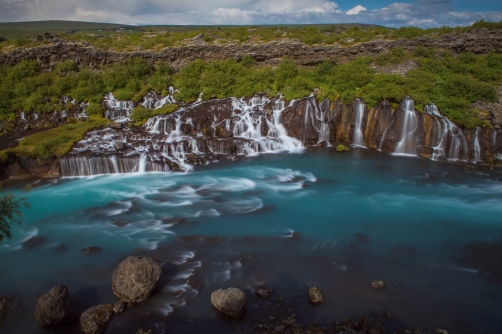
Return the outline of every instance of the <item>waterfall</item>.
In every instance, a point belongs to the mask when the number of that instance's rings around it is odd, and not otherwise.
[[[328,146],[330,146],[331,137],[331,133],[330,122],[336,118],[336,113],[331,112],[330,107],[330,103],[328,99],[323,100],[319,106],[316,102],[315,97],[309,97],[306,104],[306,107],[304,119],[305,134],[309,133],[308,128],[313,127],[318,134],[317,144],[324,143]],[[304,141],[307,142],[307,138],[304,138]]]
[[[60,161],[61,174],[64,176],[70,176],[75,177],[119,173],[132,173],[150,171],[164,172],[170,170],[168,165],[157,162],[149,162],[147,163],[145,159],[139,159],[131,157],[101,156],[85,157],[87,156],[65,156]]]
[[[493,152],[495,159],[500,160],[502,160],[502,156],[501,147],[500,139],[498,139],[498,135],[500,134],[501,130],[493,127],[491,135],[492,142]],[[499,143],[496,142],[500,141],[499,142]]]
[[[402,107],[403,115],[403,122],[401,130],[400,139],[393,153],[402,154],[416,154],[416,144],[414,136],[416,130],[418,125],[418,121],[417,116],[414,109],[414,102],[410,97],[406,97],[403,102]]]
[[[479,141],[479,125],[476,129],[474,136],[473,147],[473,162],[476,162],[481,161],[481,149]]]
[[[356,99],[355,102],[355,122],[354,133],[352,142],[354,146],[365,147],[365,144],[363,136],[362,125],[364,117],[365,110],[365,106],[364,102],[360,99]]]
[[[440,114],[435,104],[425,105],[424,112],[431,115],[435,121],[433,132],[433,142],[431,145],[434,150],[432,157],[433,160],[438,160],[441,156],[449,160],[467,160],[468,149],[467,140],[460,128],[459,128],[446,117]]]
[[[193,164],[200,164],[218,160],[225,157],[245,156],[286,151],[298,152],[303,150],[303,144],[298,139],[288,136],[282,121],[282,113],[285,108],[285,102],[279,98],[269,99],[264,96],[255,96],[251,98],[233,98],[199,103],[195,103],[174,113],[155,116],[147,121],[141,131],[125,128],[118,130],[107,128],[90,131],[80,142],[76,143],[70,152],[61,159],[60,165],[62,176],[80,176],[113,173],[124,173],[158,171],[168,171],[171,167],[185,172],[191,170]],[[153,105],[153,94],[150,94],[150,100],[144,99]],[[120,141],[122,145],[113,145]]]
[[[105,107],[105,117],[111,120],[127,120],[129,117],[131,112],[135,105],[133,101],[122,101],[115,99],[114,95],[110,92],[105,95],[102,105]]]
[[[144,101],[140,104],[146,108],[151,109],[156,109],[160,108],[166,104],[173,104],[177,102],[174,98],[174,94],[175,90],[173,86],[169,87],[169,92],[167,96],[163,97],[162,96],[157,94],[153,91],[151,91],[144,97]]]

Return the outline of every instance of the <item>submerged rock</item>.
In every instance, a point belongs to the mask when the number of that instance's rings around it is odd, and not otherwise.
[[[150,258],[144,257],[130,256],[119,264],[117,268],[114,270],[112,278],[112,288],[115,295],[126,302],[141,302],[149,297],[161,275],[161,268],[159,264]]]
[[[80,320],[81,327],[82,331],[86,334],[98,334],[102,333],[105,329],[113,313],[113,306],[110,304],[106,304],[104,305],[94,306],[88,309],[81,315]]]
[[[341,144],[336,146],[336,151],[339,152],[348,152],[349,150],[350,149],[346,146]]]
[[[260,289],[256,291],[257,295],[261,297],[266,299],[267,298],[269,297],[269,291],[265,289]]]
[[[229,288],[225,290],[220,289],[216,291],[211,294],[211,303],[221,312],[231,317],[238,319],[243,315],[247,301],[243,291],[237,288]]]
[[[36,236],[27,240],[22,243],[23,247],[29,249],[37,247],[45,243],[48,240],[44,237],[40,236]]]
[[[314,304],[319,304],[323,302],[323,299],[321,293],[317,287],[314,287],[309,290],[309,300]]]
[[[126,301],[120,300],[114,304],[113,309],[114,313],[120,313],[124,311],[127,305]]]
[[[370,283],[370,284],[373,289],[377,289],[377,290],[381,289],[385,287],[385,283],[383,281],[379,280],[376,280]]]
[[[8,299],[4,297],[2,298],[0,298],[0,326],[2,322],[2,321],[6,314],[8,309]]]
[[[84,248],[80,251],[84,254],[89,255],[94,255],[99,253],[103,250],[101,249],[103,248],[95,246],[91,246],[89,247]]]
[[[42,325],[56,324],[75,320],[78,316],[74,312],[69,293],[66,285],[57,285],[51,289],[48,293],[40,297],[38,300],[34,315],[38,322]]]

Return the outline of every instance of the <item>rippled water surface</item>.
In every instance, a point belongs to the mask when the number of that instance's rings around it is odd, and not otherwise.
[[[388,329],[415,328],[430,332],[439,327],[458,333],[502,333],[502,284],[491,276],[463,263],[464,247],[474,243],[493,243],[502,240],[502,185],[499,172],[450,164],[442,164],[419,158],[398,157],[372,150],[354,149],[347,154],[337,154],[333,148],[320,148],[300,154],[267,155],[195,168],[192,173],[157,173],[101,176],[90,178],[58,180],[35,188],[26,194],[31,205],[21,226],[13,227],[14,238],[0,243],[0,295],[14,297],[15,305],[1,330],[7,333],[79,333],[78,322],[42,330],[32,316],[37,298],[56,284],[67,284],[78,313],[93,305],[117,301],[111,290],[111,273],[118,263],[130,254],[149,256],[163,263],[163,275],[153,296],[112,319],[106,333],[135,333],[139,327],[154,332],[251,332],[254,324],[291,308],[299,317],[299,321],[327,323],[347,317],[371,316],[380,319]],[[219,315],[210,305],[209,296],[212,291],[232,286],[243,288],[249,301],[244,319],[233,321]],[[323,293],[325,302],[315,308],[308,303],[307,290],[316,285]],[[251,289],[263,283],[275,290],[267,300],[259,299]],[[368,284],[375,279],[385,280],[387,287],[379,291],[372,290]],[[102,249],[86,254],[81,250],[92,245]],[[393,315],[391,319],[382,317],[387,310]]]

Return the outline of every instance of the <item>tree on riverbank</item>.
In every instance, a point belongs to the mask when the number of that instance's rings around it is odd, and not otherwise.
[[[6,236],[9,240],[12,236],[10,230],[13,223],[21,224],[21,218],[23,218],[22,207],[27,208],[30,206],[25,197],[18,198],[12,194],[4,194],[0,196],[0,243]]]

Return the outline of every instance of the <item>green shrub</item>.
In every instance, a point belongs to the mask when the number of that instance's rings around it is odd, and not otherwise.
[[[138,126],[144,124],[148,119],[158,115],[169,113],[176,111],[180,107],[175,104],[166,104],[160,108],[156,109],[147,109],[140,105],[132,110],[130,118],[134,120]]]
[[[0,154],[7,155],[10,153],[15,153],[27,157],[43,160],[53,157],[60,157],[69,151],[75,142],[81,140],[88,131],[97,127],[106,125],[109,121],[99,116],[92,116],[85,121],[74,124],[69,124],[43,132],[36,133],[21,140],[18,147],[0,152]]]

